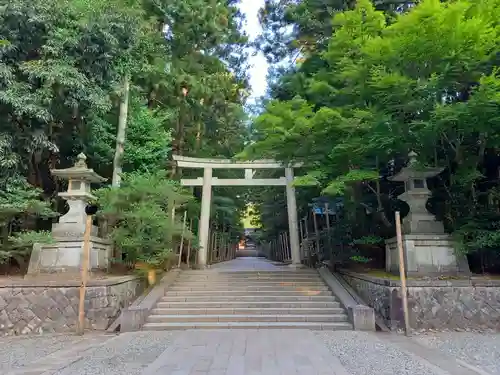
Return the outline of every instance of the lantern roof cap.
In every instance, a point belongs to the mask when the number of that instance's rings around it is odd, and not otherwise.
[[[414,151],[410,151],[408,155],[409,159],[408,165],[399,172],[393,176],[389,177],[388,180],[393,181],[397,181],[401,182],[403,181],[407,181],[411,179],[420,179],[429,178],[437,175],[445,169],[442,167],[424,167],[422,168],[418,166],[417,161],[418,154]]]
[[[61,169],[51,169],[51,172],[53,175],[62,179],[71,180],[75,179],[82,180],[92,183],[103,182],[107,179],[98,174],[92,169],[88,168],[86,162],[87,158],[84,153],[80,153],[77,157],[77,160],[73,166],[69,168]]]

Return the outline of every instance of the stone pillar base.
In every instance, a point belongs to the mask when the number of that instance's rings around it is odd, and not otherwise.
[[[456,254],[453,242],[449,235],[445,234],[411,234],[407,235],[403,235],[403,245],[406,257],[405,261],[405,265],[408,275],[421,276],[454,275],[458,275],[469,274],[470,272],[467,260],[464,256]],[[386,241],[386,271],[399,275],[399,259],[396,237]]]
[[[55,237],[56,243],[47,245],[35,244],[30,259],[27,275],[32,276],[41,273],[72,273],[79,272],[81,268],[83,245],[83,236],[77,236],[73,237]],[[110,241],[97,237],[91,236],[90,243],[90,251],[89,270],[107,270],[112,256],[112,247]]]

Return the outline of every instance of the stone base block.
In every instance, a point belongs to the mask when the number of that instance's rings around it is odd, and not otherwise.
[[[465,256],[458,255],[455,251],[453,242],[449,235],[443,234],[412,234],[403,236],[403,247],[405,254],[405,267],[408,275],[421,276],[470,274],[468,263]],[[396,237],[386,241],[386,271],[392,273],[399,274],[399,258]]]
[[[59,238],[70,237],[77,237],[84,236],[85,232],[85,223],[78,224],[72,223],[57,223],[52,225],[52,235]],[[91,236],[98,237],[98,227],[92,224],[91,231]]]
[[[35,244],[31,256],[28,271],[28,275],[43,273],[78,272],[81,268],[83,245],[83,236],[67,237],[56,238],[56,244],[45,245]],[[110,241],[96,237],[91,237],[90,244],[90,251],[89,270],[107,270],[112,256],[112,247]]]
[[[307,267],[303,264],[299,263],[292,263],[288,265],[289,268],[294,269],[301,269]]]
[[[350,320],[353,324],[355,330],[360,331],[376,331],[376,326],[374,310],[371,307],[362,305],[357,305],[355,306],[350,306],[347,310]]]

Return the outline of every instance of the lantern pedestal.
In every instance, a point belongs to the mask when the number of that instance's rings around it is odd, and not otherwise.
[[[32,251],[28,269],[28,275],[32,275],[43,273],[60,273],[79,274],[81,268],[82,252],[84,240],[83,235],[72,237],[55,237],[56,243],[48,245],[35,244]],[[94,270],[108,270],[111,255],[111,245],[110,241],[95,236],[91,236],[90,241],[90,250],[89,271]]]
[[[427,211],[426,205],[431,193],[427,186],[427,179],[437,175],[444,169],[440,168],[418,168],[416,164],[417,153],[411,152],[409,155],[410,161],[408,166],[404,168],[397,174],[388,180],[405,182],[405,192],[398,197],[409,205],[410,210],[407,216],[402,220],[403,242],[405,258],[405,269],[409,275],[424,276],[468,274],[470,271],[465,256],[456,253],[451,236],[445,233],[443,223],[436,220],[434,216]],[[386,241],[386,271],[399,274],[399,258],[396,237]]]
[[[50,171],[54,176],[68,180],[68,190],[58,194],[68,202],[69,210],[65,215],[61,216],[58,223],[52,226],[52,235],[57,243],[44,245],[34,244],[28,270],[28,276],[40,273],[79,272],[81,267],[83,244],[83,237],[85,232],[86,218],[85,207],[90,201],[95,200],[90,188],[91,183],[102,182],[106,180],[86,166],[86,156],[80,153],[74,166],[70,168]],[[106,270],[109,266],[109,261],[112,255],[110,241],[97,237],[97,226],[92,226],[90,244],[90,255],[89,270],[99,269]]]
[[[455,253],[454,245],[452,240],[448,234],[410,234],[402,236],[405,257],[405,266],[408,276],[429,276],[452,275],[461,275],[470,273],[469,267],[466,258]],[[395,274],[399,274],[399,258],[396,237],[386,241],[386,271]]]

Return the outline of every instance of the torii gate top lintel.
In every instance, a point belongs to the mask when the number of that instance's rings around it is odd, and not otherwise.
[[[173,159],[179,167],[186,168],[206,168],[206,167],[214,169],[270,169],[293,168],[297,168],[302,166],[302,163],[294,163],[288,166],[274,160],[268,160],[264,159],[260,160],[242,161],[226,159],[197,158],[178,155],[172,155]]]

